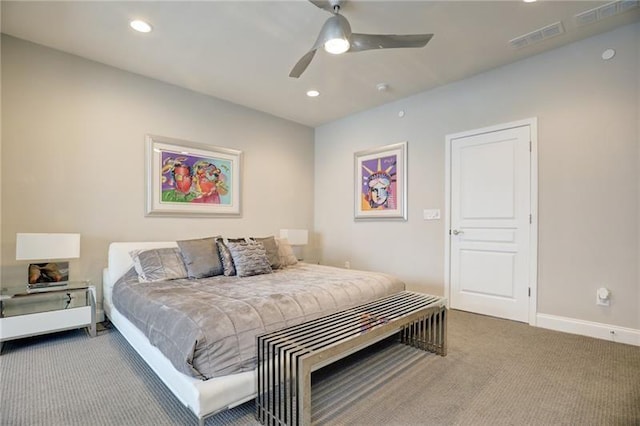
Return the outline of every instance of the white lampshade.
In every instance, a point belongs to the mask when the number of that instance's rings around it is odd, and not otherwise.
[[[280,232],[280,238],[285,238],[288,240],[289,244],[293,246],[304,245],[308,244],[308,230],[304,229],[281,229]]]
[[[17,233],[16,244],[16,260],[48,260],[80,258],[80,234],[68,233]]]

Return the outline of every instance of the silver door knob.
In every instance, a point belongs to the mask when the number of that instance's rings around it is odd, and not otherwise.
[[[463,234],[465,232],[460,230],[454,229],[453,231],[452,229],[452,234],[455,235]]]

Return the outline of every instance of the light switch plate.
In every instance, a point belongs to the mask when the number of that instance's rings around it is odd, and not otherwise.
[[[423,219],[426,220],[439,220],[440,218],[440,210],[438,209],[427,209],[423,210]]]

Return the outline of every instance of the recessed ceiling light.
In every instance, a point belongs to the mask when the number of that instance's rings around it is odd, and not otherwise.
[[[144,21],[140,20],[134,20],[129,23],[130,27],[139,32],[146,33],[151,32],[152,28],[151,25]]]
[[[532,3],[538,1],[536,0],[522,0],[526,3]]]
[[[316,97],[320,95],[319,91],[315,90],[310,90],[306,92],[306,95],[309,97]]]

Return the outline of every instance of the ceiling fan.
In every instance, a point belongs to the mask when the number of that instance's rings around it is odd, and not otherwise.
[[[312,48],[299,60],[290,72],[289,77],[298,78],[306,69],[312,60],[317,50],[322,46],[328,53],[339,54],[347,52],[356,52],[376,49],[399,48],[415,48],[424,47],[432,38],[434,34],[395,35],[389,34],[366,34],[352,33],[350,25],[346,18],[339,13],[341,5],[345,2],[341,0],[308,0],[316,6],[332,13],[321,29],[318,37]]]

